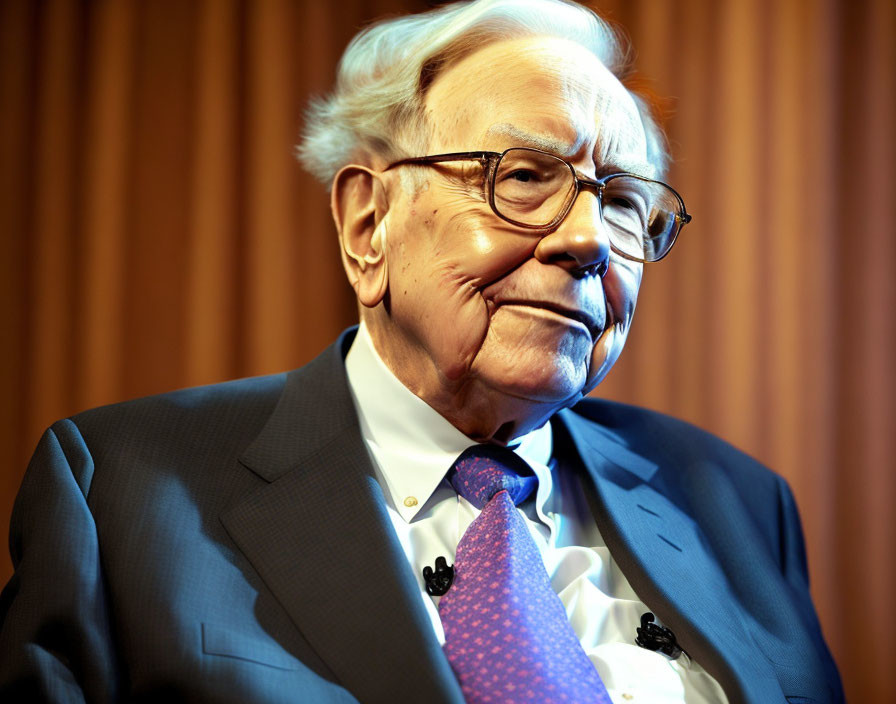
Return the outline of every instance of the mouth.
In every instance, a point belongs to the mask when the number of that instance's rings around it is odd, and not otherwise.
[[[548,317],[559,318],[568,323],[572,322],[585,329],[593,340],[597,339],[604,330],[604,321],[603,316],[598,317],[578,308],[566,306],[554,302],[523,300],[502,300],[497,306],[511,306],[529,308],[547,313]]]

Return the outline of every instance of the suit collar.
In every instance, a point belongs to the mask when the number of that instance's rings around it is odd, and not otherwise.
[[[650,482],[659,468],[658,464],[627,447],[621,437],[602,425],[587,422],[571,410],[562,410],[556,417],[566,427],[583,458],[587,458],[592,466],[594,452],[616,468],[629,473],[642,482]]]
[[[356,327],[343,332],[337,341],[306,366],[288,373],[283,391],[276,407],[261,432],[239,459],[242,464],[268,482],[272,482],[316,455],[321,448],[357,431],[357,423],[342,361],[353,341]]]
[[[268,483],[223,514],[221,519],[230,535],[340,684],[360,700],[387,701],[400,691],[411,700],[462,702],[459,687],[436,639],[419,596],[418,586],[388,518],[383,497],[362,440],[345,377],[343,358],[354,335],[350,330],[311,364],[289,374],[280,401],[262,432],[241,457],[241,462]]]
[[[572,411],[564,411],[555,416],[560,436],[556,452],[567,455],[567,461],[577,463],[579,457],[594,492],[589,498],[598,527],[612,555],[638,595],[677,636],[683,648],[720,682],[731,702],[750,701],[774,702],[783,700],[780,686],[768,662],[760,655],[736,605],[738,599],[715,557],[707,548],[705,539],[696,523],[657,487],[661,467],[628,447],[612,430],[585,419]]]

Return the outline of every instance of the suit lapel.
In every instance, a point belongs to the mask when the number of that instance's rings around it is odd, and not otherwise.
[[[360,700],[389,701],[399,693],[409,701],[462,702],[460,691],[420,600],[418,587],[391,524],[360,431],[345,377],[342,349],[347,349],[352,339],[346,335],[308,366],[289,375],[281,400],[262,432],[240,460],[268,483],[221,516],[226,529],[316,652],[331,669],[340,683]]]
[[[743,619],[741,608],[728,580],[708,548],[697,524],[653,485],[658,466],[628,449],[609,431],[566,410],[555,417],[560,427],[568,431],[568,439],[584,466],[589,483],[593,485],[592,510],[601,533],[611,553],[639,596],[676,635],[683,648],[720,682],[731,702],[750,701],[774,702],[783,700],[780,686],[767,660],[759,654]],[[563,453],[562,433],[555,453]]]

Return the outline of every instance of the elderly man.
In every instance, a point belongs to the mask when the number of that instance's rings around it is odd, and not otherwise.
[[[663,143],[643,104],[621,84],[621,54],[610,29],[587,9],[553,0],[482,0],[378,24],[359,35],[346,52],[334,95],[314,107],[300,153],[306,165],[329,185],[345,270],[358,298],[361,323],[306,367],[287,374],[183,391],[91,411],[54,424],[41,441],[22,487],[13,520],[14,578],[3,593],[0,682],[5,701],[202,700],[244,702],[787,702],[837,702],[843,694],[809,597],[800,527],[791,494],[781,479],[726,444],[686,424],[643,410],[586,398],[619,356],[631,323],[644,263],[666,256],[688,216],[680,196],[663,182]]]

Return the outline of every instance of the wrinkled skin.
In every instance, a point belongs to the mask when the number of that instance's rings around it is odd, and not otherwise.
[[[643,266],[612,254],[595,194],[582,191],[568,217],[545,237],[510,225],[494,215],[483,195],[481,168],[474,162],[444,164],[436,168],[403,166],[386,171],[373,157],[370,170],[351,172],[334,184],[334,212],[341,232],[347,271],[362,304],[362,312],[380,356],[406,386],[474,440],[504,443],[543,424],[557,409],[572,405],[601,381],[622,350],[635,307]],[[425,105],[434,131],[426,154],[479,150],[500,151],[516,146],[535,146],[565,157],[583,174],[593,177],[624,170],[650,176],[645,135],[636,106],[618,80],[585,48],[562,39],[526,38],[488,45],[446,69],[430,87]],[[364,236],[346,234],[352,213],[366,203],[370,209]],[[368,254],[368,262],[360,267],[352,248]]]

